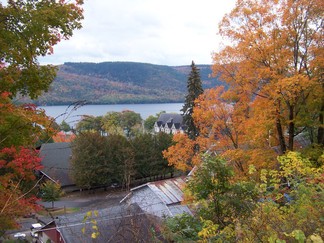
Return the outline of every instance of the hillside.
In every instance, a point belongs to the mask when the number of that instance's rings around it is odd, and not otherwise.
[[[40,105],[57,105],[70,104],[77,101],[84,100],[88,103],[93,104],[141,103],[154,103],[183,102],[186,94],[187,77],[191,69],[190,66],[167,66],[142,63],[128,62],[106,62],[102,63],[66,63],[60,66],[56,78],[52,84],[50,90],[34,102]],[[221,83],[215,78],[210,78],[211,70],[209,65],[196,65],[200,70],[201,78],[205,89],[217,86]]]

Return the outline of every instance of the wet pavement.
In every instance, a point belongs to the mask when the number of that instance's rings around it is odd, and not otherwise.
[[[98,209],[109,207],[119,204],[120,200],[124,198],[128,193],[124,191],[101,191],[91,192],[85,191],[87,192],[75,192],[67,194],[58,201],[54,201],[54,209],[61,209],[63,208],[68,209],[73,208],[77,209],[76,213],[85,212]],[[47,216],[36,214],[34,216],[27,218],[21,218],[19,221],[20,229],[9,231],[8,230],[7,235],[10,235],[10,238],[13,239],[13,235],[18,232],[26,234],[28,241],[32,240],[30,236],[30,228],[32,224],[41,222],[40,223],[44,225],[54,220],[49,215]],[[39,204],[46,208],[50,211],[52,211],[52,202],[44,202],[40,201]]]

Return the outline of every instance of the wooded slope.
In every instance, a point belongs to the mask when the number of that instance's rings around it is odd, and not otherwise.
[[[35,103],[39,105],[51,105],[70,104],[77,101],[84,100],[88,103],[95,104],[139,103],[154,103],[183,102],[186,92],[187,78],[190,71],[190,66],[169,66],[130,62],[105,62],[101,63],[66,63],[60,66],[55,80],[52,84],[50,90],[39,98]],[[201,77],[204,89],[214,87],[221,83],[215,78],[210,78],[211,70],[209,65],[197,65],[200,70]]]

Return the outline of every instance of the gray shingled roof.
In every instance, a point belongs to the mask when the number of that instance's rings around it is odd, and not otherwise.
[[[152,238],[151,233],[155,223],[140,208],[137,204],[131,204],[130,206],[126,205],[120,205],[97,210],[97,215],[91,214],[93,215],[84,221],[86,213],[83,213],[71,215],[60,216],[55,220],[58,228],[63,238],[66,243],[94,242],[91,238],[91,235],[94,231],[92,227],[91,219],[94,219],[100,233],[95,242],[147,242],[151,242]],[[82,228],[86,228],[84,234],[82,232]]]
[[[51,179],[59,182],[62,187],[71,185],[75,184],[73,180],[70,175],[71,167],[70,159],[72,154],[71,147],[71,143],[48,143],[42,145],[40,151],[40,157],[42,158],[42,162],[43,167],[40,171]]]
[[[183,119],[182,115],[173,113],[162,113],[158,119],[157,123],[160,125],[165,125],[167,123],[171,122],[172,119],[172,123],[177,123],[181,124],[183,123]]]

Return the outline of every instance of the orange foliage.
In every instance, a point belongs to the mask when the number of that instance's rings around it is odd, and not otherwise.
[[[261,127],[254,136],[265,137],[269,130],[276,134],[277,143],[281,145],[282,152],[294,149],[294,137],[297,129],[310,124],[320,129],[324,121],[317,122],[314,117],[321,119],[319,115],[323,106],[324,89],[322,72],[323,68],[323,44],[322,40],[323,30],[322,22],[324,10],[322,0],[300,0],[296,1],[290,0],[239,0],[232,12],[226,15],[220,24],[219,32],[224,37],[230,39],[232,43],[219,52],[214,54],[213,72],[230,85],[229,91],[234,99],[240,99],[243,95],[252,112],[249,123],[251,128],[261,120],[266,123],[262,132]],[[288,144],[285,140],[285,132],[288,132]]]
[[[76,135],[74,133],[68,134],[62,131],[59,132],[52,137],[54,142],[56,143],[65,142],[71,142],[75,139]]]
[[[168,161],[170,166],[173,165],[178,169],[184,171],[188,171],[192,169],[195,165],[200,163],[200,159],[199,154],[195,153],[194,148],[194,147],[196,143],[194,140],[189,139],[189,137],[185,134],[181,134],[179,133],[174,135],[173,140],[176,144],[172,146],[167,149],[168,150],[163,151],[163,155]]]
[[[238,0],[235,8],[225,16],[219,26],[219,34],[231,41],[222,50],[214,54],[213,74],[228,84],[229,88],[226,92],[223,87],[219,87],[205,91],[196,101],[193,113],[195,124],[200,129],[200,135],[195,141],[191,141],[185,137],[179,138],[175,136],[176,145],[172,146],[165,154],[170,163],[178,168],[187,169],[189,160],[194,159],[195,163],[199,163],[199,153],[214,153],[223,155],[234,168],[239,176],[247,176],[249,165],[253,164],[258,169],[273,167],[276,155],[272,147],[280,145],[281,153],[294,149],[294,138],[297,133],[309,129],[318,129],[317,142],[323,143],[324,132],[319,131],[324,129],[323,120],[324,97],[323,72],[323,27],[322,23],[324,10],[323,0]],[[196,143],[199,150],[192,152]]]

